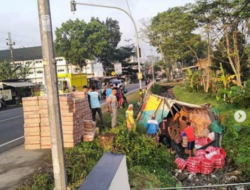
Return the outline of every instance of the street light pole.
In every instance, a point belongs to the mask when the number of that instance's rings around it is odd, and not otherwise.
[[[75,0],[71,1],[71,9],[73,8],[72,12],[76,10],[75,6],[76,4],[88,6],[99,7],[112,9],[116,9],[121,11],[125,13],[131,20],[133,24],[135,30],[136,38],[137,53],[138,65],[138,69],[139,73],[141,73],[140,56],[139,40],[138,31],[136,24],[132,16],[125,10],[121,8],[112,6],[99,5],[95,4],[84,3],[80,3],[73,1]],[[142,83],[141,79],[139,79],[139,84],[141,90],[142,88]]]
[[[53,45],[52,26],[50,10],[50,5],[49,0],[37,0],[38,4],[39,20],[42,46],[43,62],[44,66],[47,96],[49,116],[49,120],[51,141],[51,147],[53,167],[55,186],[54,190],[67,190],[67,183],[65,165],[64,154],[63,139],[61,123],[61,118],[59,101],[57,81],[57,68],[54,51]]]

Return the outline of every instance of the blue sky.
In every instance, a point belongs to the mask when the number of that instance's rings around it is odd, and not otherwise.
[[[40,36],[38,15],[37,0],[9,0],[7,1],[2,1],[0,8],[0,21],[1,25],[0,30],[0,49],[7,49],[6,43],[7,33],[11,32],[13,41],[17,44],[13,48],[27,47],[41,45]],[[61,24],[69,19],[75,19],[77,18],[89,21],[91,17],[98,17],[102,20],[104,20],[108,17],[118,20],[120,24],[120,29],[122,33],[122,39],[119,45],[126,45],[125,39],[133,39],[129,42],[134,43],[135,41],[135,32],[131,21],[125,13],[117,10],[83,6],[77,5],[77,11],[74,15],[70,10],[70,0],[50,0],[53,30],[60,26]],[[194,2],[194,0],[128,0],[131,12],[139,29],[140,27],[140,20],[144,18],[150,18],[155,16],[159,12],[166,11],[169,7],[180,6]],[[126,0],[76,0],[80,2],[116,6],[128,10]],[[150,54],[151,47],[147,44],[141,41],[142,54],[145,56]]]

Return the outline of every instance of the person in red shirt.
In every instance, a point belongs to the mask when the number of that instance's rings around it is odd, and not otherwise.
[[[193,125],[192,127],[191,124],[188,120],[187,124],[187,128],[184,129],[184,131],[187,137],[188,143],[188,152],[190,158],[192,154],[195,146],[195,138]]]

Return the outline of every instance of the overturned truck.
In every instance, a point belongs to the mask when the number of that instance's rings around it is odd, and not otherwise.
[[[170,136],[172,140],[172,147],[181,158],[184,154],[184,149],[181,143],[182,139],[181,137],[181,133],[186,127],[186,121],[190,121],[193,127],[194,127],[196,140],[195,141],[195,149],[204,149],[209,146],[220,147],[220,144],[224,127],[220,124],[219,117],[219,111],[215,108],[211,108],[209,104],[199,105],[191,104],[175,100],[152,94],[148,94],[140,108],[137,117],[137,121],[145,126],[148,120],[154,115],[158,122],[161,122],[165,116],[170,120],[171,132]]]

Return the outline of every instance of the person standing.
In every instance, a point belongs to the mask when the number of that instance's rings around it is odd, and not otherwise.
[[[70,93],[69,87],[68,86],[67,81],[63,81],[63,93]]]
[[[119,108],[122,108],[123,102],[124,101],[122,91],[122,87],[121,85],[117,91],[117,95],[118,105]]]
[[[83,87],[83,92],[87,93],[89,89],[88,88],[85,84]]]
[[[112,92],[112,89],[110,85],[108,84],[107,83],[106,94],[106,100],[107,102],[108,98]]]
[[[170,128],[169,124],[170,122],[166,117],[162,119],[164,120],[163,121],[159,123],[159,142],[167,146],[167,149],[170,149],[171,154],[172,152],[171,141],[170,132]]]
[[[73,84],[72,88],[72,92],[77,92],[76,89],[76,88]]]
[[[143,92],[141,88],[139,91],[139,98],[138,100],[141,104],[143,100]]]
[[[135,126],[134,115],[133,108],[133,104],[129,104],[128,109],[126,112],[127,126],[128,130],[132,130],[135,131],[136,125]]]
[[[91,92],[88,92],[88,94],[90,105],[90,109],[91,107],[93,121],[96,121],[96,113],[97,111],[100,118],[102,127],[104,127],[103,122],[103,118],[101,108],[100,102],[100,98],[99,93],[95,91],[95,87],[93,85],[91,88]]]
[[[159,129],[159,125],[157,121],[155,120],[155,116],[151,116],[153,117],[149,120],[148,121],[146,126],[147,130],[147,135],[152,137],[156,137],[157,134]]]
[[[117,88],[114,88],[113,87],[112,92],[109,96],[107,100],[108,104],[109,111],[111,114],[111,127],[114,128],[116,127],[117,123],[117,108],[118,104],[116,95],[117,93]]]
[[[193,152],[194,154],[195,140],[194,129],[192,125],[191,127],[191,124],[188,120],[187,124],[187,128],[184,129],[184,131],[187,137],[188,145],[188,152],[190,158]]]

